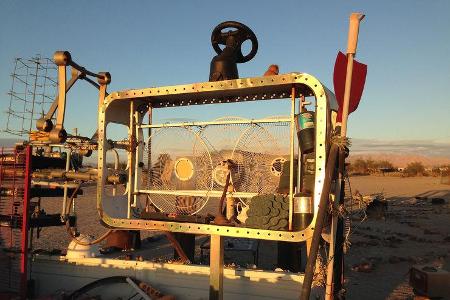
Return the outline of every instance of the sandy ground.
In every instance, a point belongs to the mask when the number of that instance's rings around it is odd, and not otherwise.
[[[388,201],[388,211],[385,220],[366,220],[361,223],[353,222],[353,233],[350,239],[352,243],[349,253],[346,257],[348,299],[410,299],[414,296],[408,284],[408,271],[412,265],[426,263],[441,265],[445,259],[449,260],[450,248],[450,185],[439,184],[440,178],[427,177],[407,178],[366,176],[351,178],[353,191],[358,190],[363,194],[383,192]],[[372,262],[374,266],[374,270],[368,273],[351,271],[351,267],[365,261]],[[431,205],[431,199],[435,197],[443,198],[447,201],[445,205]],[[427,199],[419,200],[415,198],[417,196],[427,197]]]
[[[354,220],[350,240],[352,244],[346,257],[347,299],[412,299],[413,293],[408,284],[408,271],[412,265],[420,263],[442,264],[443,258],[448,258],[450,249],[450,185],[439,184],[439,178],[427,177],[405,178],[365,176],[351,178],[353,193],[357,190],[364,195],[383,192],[389,203],[386,219],[378,220],[367,219],[361,223],[360,220]],[[82,233],[98,236],[106,230],[99,224],[95,201],[95,187],[85,188],[85,195],[78,198],[76,204],[79,219],[78,226]],[[33,247],[48,250],[66,248],[70,240],[64,227],[43,228],[38,239],[34,239]],[[139,252],[147,259],[154,259],[159,256],[170,260],[173,251],[164,238],[144,241],[145,250]],[[273,270],[276,262],[276,244],[272,242],[260,242],[259,268]],[[47,213],[54,213],[60,211],[61,203],[59,198],[41,200]],[[234,261],[241,266],[252,265],[252,257],[248,255],[244,257],[226,256],[226,263],[230,264]],[[373,270],[367,273],[354,271],[351,267],[366,262],[373,264]],[[446,205],[432,205],[430,198],[439,197],[446,199]],[[143,239],[156,234],[152,232],[141,232]],[[416,200],[416,196],[428,197],[428,200]],[[197,245],[205,239],[197,238]],[[198,246],[196,252],[198,257],[200,250]]]

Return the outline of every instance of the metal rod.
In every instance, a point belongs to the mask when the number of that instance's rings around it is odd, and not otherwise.
[[[142,138],[143,129],[139,128],[135,125],[135,132],[134,130],[135,137],[135,141],[136,141],[134,150],[135,158],[134,171],[135,169],[134,176],[134,190],[136,190],[140,188],[141,179],[142,173],[142,169],[139,165],[142,160],[143,155]],[[139,112],[135,110],[134,117],[134,124],[138,124],[139,120]],[[136,207],[137,205],[137,197],[139,197],[135,194],[134,193],[133,198],[132,207]]]
[[[336,144],[333,144],[330,150],[326,167],[324,181],[314,227],[313,235],[310,247],[310,252],[307,261],[300,299],[301,300],[309,300],[310,296],[314,272],[314,268],[316,261],[319,248],[324,221],[324,218],[327,213],[328,203],[332,177],[334,173],[338,152],[338,148]]]
[[[101,75],[90,71],[74,62],[75,61],[70,60],[68,64],[82,73],[86,74],[87,75],[101,79],[105,78]]]
[[[297,190],[297,193],[302,192],[302,188],[303,170],[303,157],[302,153],[300,140],[298,138],[298,147],[297,149],[298,153],[297,172],[297,182],[296,186]],[[298,109],[298,118],[302,112],[303,104],[305,97],[301,94],[299,98]],[[296,126],[299,124],[295,124]]]
[[[98,179],[97,174],[98,174],[97,170],[92,170],[89,172],[64,171],[62,170],[54,170],[52,171],[37,171],[32,173],[33,179],[67,179],[78,180],[95,181]],[[125,180],[124,176],[113,174],[109,174],[106,179],[106,182],[111,183],[125,183],[126,178]]]
[[[76,183],[64,183],[48,181],[40,181],[32,180],[31,184],[34,186],[46,187],[51,189],[52,188],[62,188],[66,185],[67,187],[73,189],[75,188],[80,184]]]
[[[289,213],[288,230],[292,230],[293,207],[294,173],[294,145],[295,123],[295,105],[296,99],[295,94],[296,92],[295,85],[292,85],[291,96],[291,103],[290,126],[290,159],[289,182]]]
[[[64,188],[63,203],[61,216],[62,220],[65,219],[67,210],[67,204],[68,190],[67,181],[65,181],[64,184]],[[70,169],[71,152],[70,148],[66,153],[67,153],[66,162],[65,172],[68,172]]]
[[[171,195],[190,196],[201,197],[218,197],[218,198],[222,196],[223,191],[207,190],[136,190],[135,192],[138,194],[148,194]],[[240,192],[227,192],[227,196],[231,197],[240,198],[251,198],[259,194],[258,193]]]
[[[63,128],[65,112],[66,98],[66,66],[58,66],[58,109],[56,121],[56,126],[54,126],[58,129],[62,129]]]
[[[114,170],[117,171],[119,170],[119,155],[116,149],[109,149],[113,152],[114,156]],[[113,187],[112,194],[114,196],[116,196],[117,190],[117,183],[113,183]]]
[[[136,127],[134,115],[135,110],[134,101],[130,101],[130,111],[129,122],[130,120],[129,133],[130,147],[128,150],[128,164],[129,168],[128,175],[129,179],[127,184],[128,196],[127,214],[127,218],[131,218],[131,212],[132,214],[131,208],[133,203],[134,197],[134,177],[135,179],[133,167],[135,163],[135,135],[135,125]]]
[[[146,188],[148,189],[151,185],[152,179],[152,171],[151,173],[152,165],[152,161],[151,157],[152,153],[152,146],[151,142],[152,128],[148,127],[148,133],[147,152],[147,173],[148,171],[147,179],[147,184]],[[148,109],[148,124],[152,126],[153,118],[153,109],[151,105],[150,105]]]
[[[55,112],[58,107],[59,99],[59,93],[54,100],[51,106],[45,116],[45,119],[51,119],[53,116]],[[76,73],[75,75],[72,71],[72,76],[70,80],[66,83],[66,93],[68,93],[68,92],[75,83],[80,77],[80,73]]]
[[[272,123],[291,122],[291,118],[274,118],[272,119],[262,119],[240,120],[219,121],[203,122],[191,122],[173,123],[157,124],[149,125],[151,124],[145,125],[140,125],[139,128],[154,128],[175,127],[198,126],[216,125],[239,124],[249,124],[268,123]]]
[[[223,275],[224,253],[224,238],[219,235],[211,235],[210,246],[210,285],[209,300],[223,300]]]

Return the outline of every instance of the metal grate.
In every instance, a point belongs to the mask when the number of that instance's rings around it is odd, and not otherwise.
[[[21,294],[23,298],[26,292],[27,270],[27,247],[28,213],[30,179],[29,172],[31,147],[26,147],[18,146],[12,149],[0,148],[0,292],[9,292]]]

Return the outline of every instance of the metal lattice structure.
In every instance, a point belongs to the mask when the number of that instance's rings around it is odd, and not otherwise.
[[[9,105],[6,111],[6,123],[4,126],[4,131],[10,134],[21,136],[29,134],[34,125],[35,121],[41,117],[47,112],[57,93],[57,80],[56,73],[57,67],[50,58],[43,58],[39,55],[29,59],[21,58],[14,59],[14,68],[11,75],[12,81],[11,88],[8,93],[9,97]]]
[[[28,240],[28,216],[30,193],[30,166],[31,146],[26,147],[17,147],[12,149],[0,148],[0,293],[10,293],[21,294],[21,298],[25,300],[28,264],[27,258]]]

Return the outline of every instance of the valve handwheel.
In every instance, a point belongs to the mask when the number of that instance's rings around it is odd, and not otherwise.
[[[247,62],[253,58],[256,54],[258,49],[258,42],[256,36],[252,30],[244,24],[234,21],[227,21],[222,23],[215,27],[212,33],[211,38],[211,42],[214,49],[219,56],[223,51],[219,45],[223,45],[230,48],[235,50],[236,60],[237,63],[243,63]],[[242,53],[242,44],[247,40],[251,40],[252,46],[250,53],[244,56]],[[224,33],[224,29],[228,29],[228,28],[236,30],[229,30]]]

